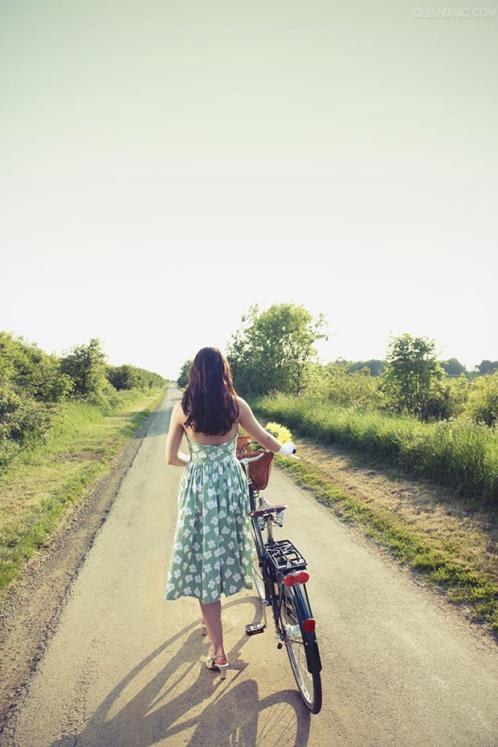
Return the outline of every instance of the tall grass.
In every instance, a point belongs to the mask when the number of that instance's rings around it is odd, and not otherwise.
[[[399,515],[374,502],[366,505],[360,496],[351,494],[331,482],[329,477],[318,464],[302,459],[298,461],[277,456],[276,461],[280,467],[291,474],[295,482],[312,493],[319,502],[331,508],[341,519],[355,524],[363,529],[365,534],[384,546],[402,563],[410,566],[428,582],[437,586],[454,602],[464,604],[473,620],[490,625],[494,633],[498,636],[498,586],[489,570],[488,564],[464,557],[458,543],[449,543],[447,539],[430,534],[422,527],[407,522]]]
[[[251,401],[255,411],[263,417],[281,421],[303,435],[307,435],[322,443],[337,442],[369,454],[402,469],[415,476],[424,477],[455,488],[460,495],[480,497],[491,503],[498,503],[498,436],[495,429],[463,419],[422,423],[409,416],[394,416],[366,409],[333,405],[329,401],[308,397],[298,397],[286,395],[277,395],[272,397],[260,397]]]
[[[165,388],[155,387],[145,392],[138,390],[123,390],[117,393],[112,403],[92,404],[83,400],[70,400],[58,404],[47,438],[34,446],[21,451],[0,474],[0,594],[20,573],[23,567],[36,551],[49,545],[70,506],[85,500],[98,480],[110,472],[113,465],[112,457],[116,455],[142,422],[155,408],[164,396]]]

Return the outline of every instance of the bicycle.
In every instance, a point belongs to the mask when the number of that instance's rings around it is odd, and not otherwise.
[[[318,714],[322,707],[321,663],[315,629],[315,621],[313,617],[306,584],[309,579],[306,560],[289,539],[275,540],[273,536],[273,524],[282,527],[286,504],[270,505],[266,500],[251,477],[249,464],[256,462],[272,452],[263,451],[254,457],[243,456],[239,458],[248,479],[250,499],[250,517],[255,548],[252,571],[254,585],[262,603],[262,617],[260,621],[246,625],[246,634],[250,636],[264,632],[267,623],[266,608],[272,607],[278,650],[285,645],[291,666],[302,700],[311,713]],[[267,537],[265,542],[263,534],[266,530]],[[262,488],[266,487],[268,476]]]

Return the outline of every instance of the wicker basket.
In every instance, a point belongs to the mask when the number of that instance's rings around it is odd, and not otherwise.
[[[238,435],[237,437],[236,454],[238,459],[242,458],[245,454],[245,450],[247,446],[252,440],[249,436]]]
[[[268,484],[273,456],[273,452],[267,452],[262,448],[252,450],[247,448],[249,444],[254,442],[250,437],[244,436],[238,436],[237,441],[237,458],[258,456],[259,454],[264,453],[264,456],[256,462],[247,464],[247,468],[254,488],[258,490],[262,490],[266,488]]]

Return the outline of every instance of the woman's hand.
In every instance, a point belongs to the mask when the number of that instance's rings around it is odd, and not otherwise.
[[[185,466],[189,463],[190,459],[189,455],[183,452],[178,451],[176,457],[173,457],[172,460],[167,462],[169,465],[178,466]]]
[[[296,448],[292,441],[290,441],[283,444],[282,445],[280,449],[277,453],[282,455],[285,456],[290,456],[295,454]]]

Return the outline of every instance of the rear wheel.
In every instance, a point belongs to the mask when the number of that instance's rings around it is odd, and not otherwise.
[[[301,696],[307,708],[314,714],[318,713],[322,707],[321,667],[315,633],[307,633],[303,631],[302,623],[304,619],[311,617],[311,613],[305,595],[299,587],[287,587],[282,584],[281,588],[283,596],[281,610],[281,623],[284,634],[284,641],[296,682]],[[312,652],[309,658],[309,664],[306,654],[306,648]]]

